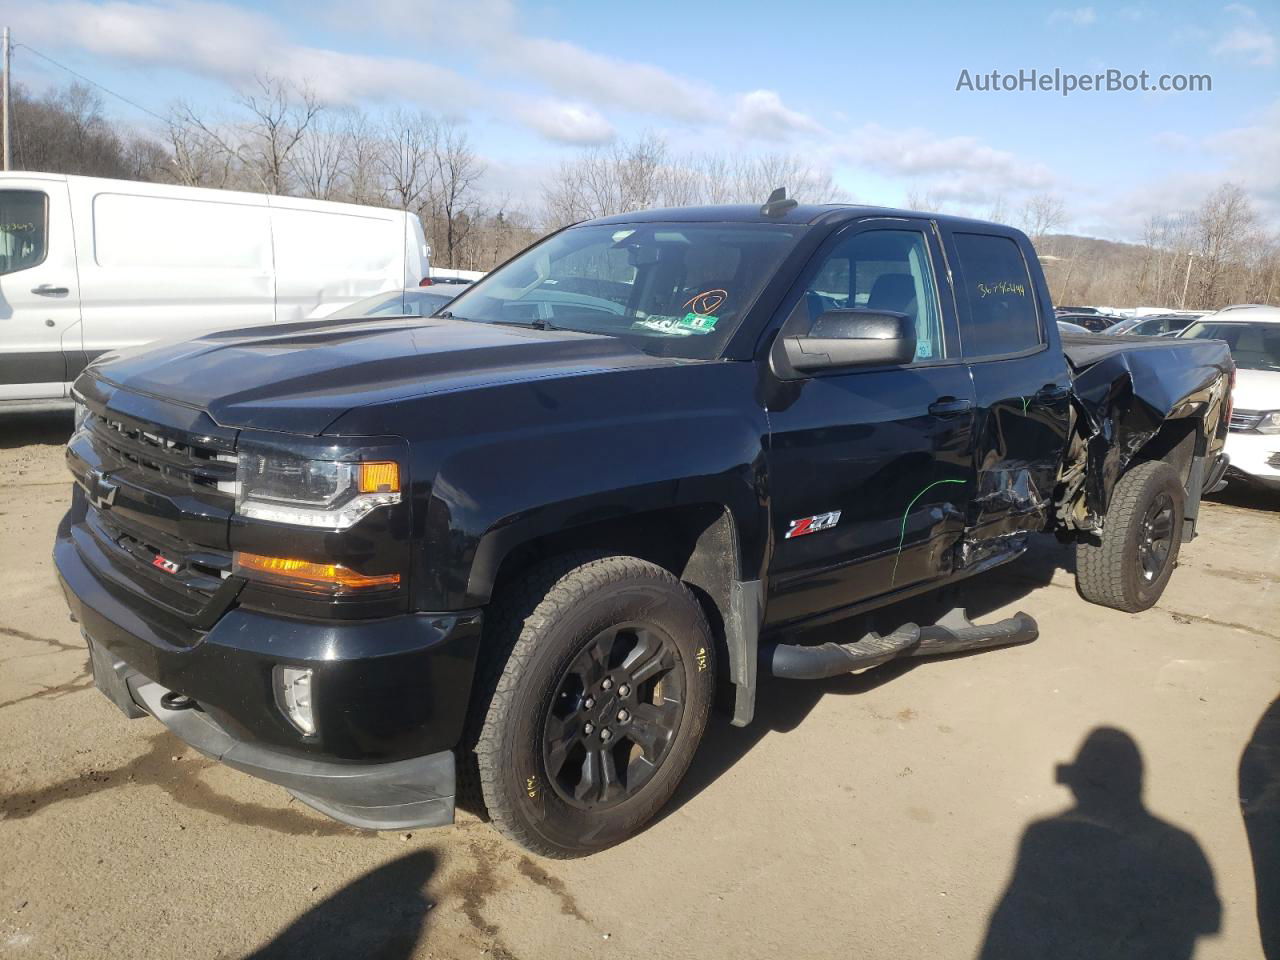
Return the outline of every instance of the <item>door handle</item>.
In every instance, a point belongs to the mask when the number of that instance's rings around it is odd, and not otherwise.
[[[971,410],[973,406],[972,400],[965,398],[947,397],[940,398],[929,405],[928,410],[932,416],[948,416],[967,412]]]
[[[44,283],[32,288],[31,293],[44,296],[66,296],[70,291],[67,287],[57,286],[48,283]]]

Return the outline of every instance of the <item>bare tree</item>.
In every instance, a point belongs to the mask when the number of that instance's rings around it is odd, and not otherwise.
[[[1249,247],[1255,222],[1255,215],[1242,188],[1234,183],[1226,183],[1209,195],[1199,209],[1196,219],[1197,242],[1196,293],[1195,302],[1197,306],[1206,307],[1219,302],[1233,266],[1239,262]]]
[[[289,161],[323,108],[308,87],[299,87],[288,81],[268,74],[255,77],[254,86],[237,97],[237,103],[251,116],[242,129],[242,143],[239,154],[247,167],[261,180],[265,191],[274,194],[289,193]]]
[[[448,267],[455,267],[455,250],[464,241],[478,211],[476,184],[484,171],[484,166],[475,153],[464,130],[455,121],[445,121],[434,125],[431,149],[433,170],[430,203],[431,211],[437,221],[437,232],[441,237]]]
[[[1038,242],[1045,236],[1062,228],[1066,222],[1065,206],[1060,198],[1046,193],[1041,193],[1029,197],[1024,204],[1021,213],[1021,228],[1034,242]]]
[[[200,118],[189,103],[179,102],[171,108],[167,133],[172,157],[172,171],[174,179],[181,185],[223,188],[230,186],[237,159],[236,150],[226,140],[223,134],[215,132],[213,127]]]
[[[338,199],[346,184],[347,148],[346,134],[348,121],[330,114],[314,119],[306,133],[289,155],[288,166],[293,181],[303,196],[327,200]]]
[[[345,113],[342,134],[345,185],[343,191],[343,198],[355,203],[366,204],[383,203],[386,194],[383,179],[386,162],[387,144],[379,129],[363,112],[352,110]]]
[[[436,121],[425,113],[410,114],[398,111],[387,122],[385,143],[379,158],[388,198],[393,205],[403,210],[420,211],[429,194],[433,172],[433,146],[436,136]]]

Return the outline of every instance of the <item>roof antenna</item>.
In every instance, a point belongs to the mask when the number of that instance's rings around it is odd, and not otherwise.
[[[785,187],[779,187],[772,192],[766,202],[760,209],[761,215],[769,217],[781,216],[799,205],[795,199],[787,199]]]

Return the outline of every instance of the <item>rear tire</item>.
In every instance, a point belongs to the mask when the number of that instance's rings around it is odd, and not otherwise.
[[[668,800],[688,768],[704,730],[714,695],[714,647],[706,619],[695,596],[668,570],[631,556],[591,557],[579,555],[543,565],[511,585],[497,602],[487,635],[489,661],[486,679],[478,694],[472,734],[480,790],[491,821],[508,838],[540,855],[558,858],[580,857],[625,840],[650,820]]]
[[[1164,461],[1148,461],[1133,467],[1115,485],[1101,535],[1096,542],[1079,542],[1076,549],[1076,573],[1078,592],[1089,601],[1131,613],[1148,609],[1159,600],[1175,567],[1181,543],[1186,494],[1175,470]]]

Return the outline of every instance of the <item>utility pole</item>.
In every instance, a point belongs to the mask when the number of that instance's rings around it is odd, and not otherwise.
[[[8,172],[11,168],[11,107],[10,84],[10,34],[8,26],[3,28],[3,71],[0,94],[2,100],[3,118],[3,170]]]
[[[1192,266],[1194,258],[1194,251],[1188,253],[1188,262],[1184,280],[1184,284],[1179,309],[1185,309],[1185,306]]]

